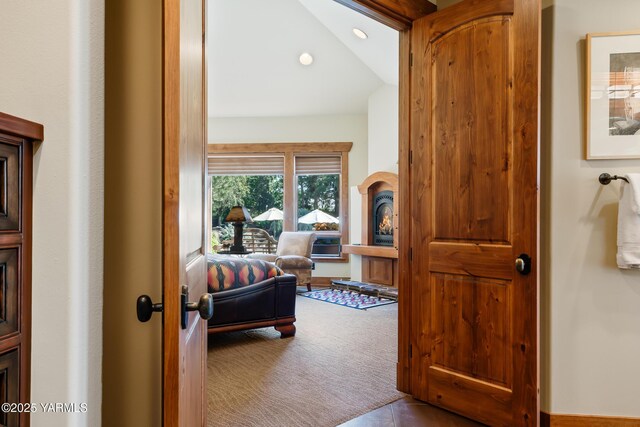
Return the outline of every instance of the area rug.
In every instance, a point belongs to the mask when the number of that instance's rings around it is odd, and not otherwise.
[[[396,303],[396,300],[375,296],[363,294],[355,291],[335,289],[325,289],[323,290],[319,290],[301,293],[301,296],[344,306],[363,310],[384,305]]]
[[[403,397],[395,388],[397,353],[397,305],[387,305],[371,311],[345,309],[333,304],[320,304],[307,298],[298,297],[296,302],[297,334],[294,338],[282,339],[273,328],[269,328],[215,335],[209,337],[207,390],[208,394],[208,427],[241,427],[333,427]]]

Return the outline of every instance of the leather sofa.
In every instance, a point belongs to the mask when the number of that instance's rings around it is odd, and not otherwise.
[[[296,332],[295,323],[296,276],[284,273],[273,264],[265,261],[208,254],[208,289],[212,296],[214,305],[214,315],[208,322],[208,334],[274,326],[280,333],[282,338],[293,336]]]

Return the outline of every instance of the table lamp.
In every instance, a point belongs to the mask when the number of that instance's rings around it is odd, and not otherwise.
[[[247,209],[242,206],[233,206],[225,219],[225,222],[232,222],[234,227],[234,242],[230,249],[229,253],[242,253],[246,252],[246,248],[243,245],[242,234],[243,236],[243,222],[252,222],[252,219]]]

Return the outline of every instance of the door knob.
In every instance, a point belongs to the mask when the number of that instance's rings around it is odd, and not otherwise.
[[[209,320],[213,315],[214,308],[213,305],[213,299],[210,293],[206,293],[202,295],[197,303],[193,302],[188,302],[188,288],[183,285],[183,292],[181,295],[181,304],[182,310],[181,320],[182,328],[186,329],[188,321],[188,311],[197,311],[203,320]]]
[[[524,253],[519,255],[515,262],[515,265],[516,269],[520,274],[525,275],[529,274],[531,271],[531,257],[527,254]]]
[[[207,293],[202,295],[197,303],[190,302],[186,304],[186,311],[198,311],[200,316],[204,320],[209,320],[213,315],[213,297]]]
[[[163,303],[158,303],[154,304],[151,299],[148,295],[142,295],[138,297],[136,305],[137,317],[140,322],[147,322],[152,316],[154,312],[163,312]]]

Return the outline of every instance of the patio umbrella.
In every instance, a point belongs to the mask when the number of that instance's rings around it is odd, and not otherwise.
[[[254,221],[274,221],[283,220],[284,218],[283,211],[277,208],[271,208],[259,215],[254,217],[253,218]]]
[[[339,223],[338,219],[318,209],[317,209],[310,212],[302,217],[298,219],[298,223],[308,224],[323,223]]]

